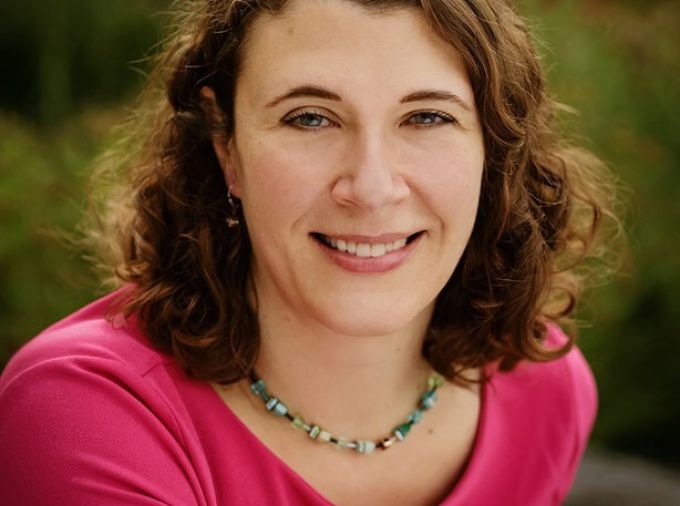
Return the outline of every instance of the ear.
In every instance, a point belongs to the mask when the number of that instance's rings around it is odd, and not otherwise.
[[[228,139],[223,131],[214,127],[224,124],[224,116],[217,103],[214,91],[209,86],[204,86],[200,91],[202,105],[211,122],[211,134],[212,144],[217,158],[225,178],[226,183],[233,196],[240,197],[240,190],[238,182],[238,168],[236,162],[235,150],[233,144],[233,139]]]

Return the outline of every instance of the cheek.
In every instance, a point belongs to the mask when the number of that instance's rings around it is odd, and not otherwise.
[[[433,210],[445,224],[452,222],[459,226],[471,227],[476,215],[479,200],[484,161],[483,151],[476,146],[467,145],[458,149],[451,149],[434,151],[437,155],[428,155],[422,164],[424,170],[420,171],[417,184],[427,196],[428,201]]]
[[[290,226],[307,212],[324,188],[319,175],[313,174],[315,168],[286,149],[261,143],[248,151],[252,155],[242,158],[241,173],[242,199],[247,220],[252,227],[251,233],[257,233],[259,228]]]

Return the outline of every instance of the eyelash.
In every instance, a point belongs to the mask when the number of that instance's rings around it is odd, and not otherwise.
[[[419,116],[423,115],[428,116],[436,120],[430,123],[420,124],[413,124],[417,128],[425,128],[431,125],[457,124],[457,120],[452,116],[448,114],[442,112],[432,111],[419,111],[409,116],[408,121],[415,116]]]
[[[313,110],[299,110],[285,116],[282,120],[285,124],[291,125],[302,129],[311,130],[315,130],[322,127],[316,126],[308,126],[302,125],[295,123],[296,120],[305,117],[312,117],[324,119],[332,123],[332,121],[321,114],[317,111]]]
[[[324,127],[319,125],[315,126],[301,125],[294,121],[304,117],[314,117],[317,119],[326,120],[332,123],[334,122],[315,110],[300,110],[292,113],[286,116],[282,119],[282,123],[306,130],[317,130]],[[411,115],[407,118],[407,122],[415,116],[429,116],[433,121],[429,123],[411,124],[417,128],[428,128],[433,125],[458,124],[457,120],[452,116],[443,112],[433,111],[419,111]]]

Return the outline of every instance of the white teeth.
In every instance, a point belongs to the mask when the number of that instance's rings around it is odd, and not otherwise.
[[[371,246],[371,257],[379,257],[385,255],[386,251],[386,245],[384,244],[375,244]]]
[[[407,239],[405,238],[389,243],[372,244],[351,242],[326,236],[322,236],[325,243],[334,248],[347,253],[363,258],[373,257],[374,258],[383,256],[388,253],[402,248],[406,246]]]
[[[357,243],[357,248],[356,255],[359,257],[370,257],[371,255],[371,247],[369,244],[365,243],[359,243],[358,245]]]

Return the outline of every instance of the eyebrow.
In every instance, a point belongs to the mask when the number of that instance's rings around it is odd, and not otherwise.
[[[342,101],[341,97],[335,93],[324,88],[312,85],[303,85],[295,87],[286,93],[276,98],[267,104],[267,107],[273,107],[285,100],[301,97],[316,97],[339,102]]]
[[[444,90],[421,90],[408,94],[400,100],[400,103],[405,103],[419,101],[431,100],[446,101],[451,102],[461,107],[467,111],[471,111],[471,106],[465,101],[457,95]]]
[[[266,105],[269,108],[273,107],[285,100],[302,97],[315,97],[334,101],[341,102],[342,98],[337,94],[325,88],[313,85],[302,85],[293,88],[284,94],[277,97]],[[471,106],[465,101],[457,95],[447,91],[434,90],[420,90],[409,94],[401,98],[400,103],[405,103],[429,100],[445,101],[454,103],[467,111],[471,111]]]

